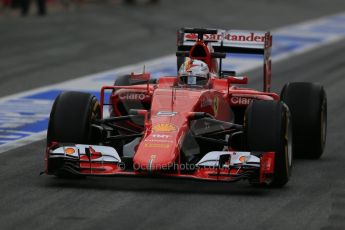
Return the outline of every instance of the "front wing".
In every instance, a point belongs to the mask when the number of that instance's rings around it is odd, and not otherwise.
[[[227,181],[229,182],[247,179],[252,183],[270,183],[274,175],[274,170],[275,152],[249,152],[227,151],[215,151],[207,153],[197,164],[188,164],[178,163],[166,166],[166,168],[152,169],[151,171],[145,170],[141,170],[140,166],[132,167],[128,167],[128,163],[122,159],[114,148],[107,146],[53,143],[47,148],[45,157],[46,165],[45,173],[58,175],[65,173],[88,176],[134,176],[167,177],[186,178],[213,181]]]

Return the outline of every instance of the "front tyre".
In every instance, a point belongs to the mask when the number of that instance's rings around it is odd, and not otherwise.
[[[275,151],[275,165],[273,178],[270,185],[274,187],[282,187],[288,182],[291,175],[292,165],[292,133],[289,110],[286,105],[278,101],[253,101],[248,107],[246,111],[244,124],[245,128],[245,134],[246,146],[248,151],[255,151],[264,152]]]
[[[84,144],[94,144],[98,141],[93,134],[91,128],[92,121],[100,118],[100,107],[96,98],[90,94],[81,92],[70,92],[62,92],[56,99],[53,105],[50,117],[47,134],[47,144],[50,144],[53,140],[54,142]]]

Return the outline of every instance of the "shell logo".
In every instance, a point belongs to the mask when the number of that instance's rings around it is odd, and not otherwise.
[[[160,123],[155,125],[154,125],[152,129],[155,132],[170,132],[177,131],[177,127],[175,125],[167,123]]]
[[[73,155],[75,153],[75,149],[70,147],[69,148],[65,148],[64,151],[65,153],[69,155]]]

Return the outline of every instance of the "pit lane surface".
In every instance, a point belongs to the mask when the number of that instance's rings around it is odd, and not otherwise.
[[[311,81],[324,83],[328,96],[329,121],[327,147],[324,155],[320,161],[296,160],[292,181],[283,189],[267,189],[253,188],[245,183],[224,184],[179,180],[122,178],[88,178],[84,180],[64,180],[37,175],[43,168],[43,156],[44,140],[0,155],[0,175],[2,196],[0,202],[0,229],[91,229],[107,227],[130,229],[160,228],[165,229],[207,228],[229,229],[340,229],[345,227],[345,176],[344,157],[344,107],[345,103],[343,89],[345,85],[344,75],[345,45],[339,42],[273,65],[273,87],[278,92],[286,81]],[[74,77],[163,55],[174,53],[175,28],[186,25],[264,29],[275,28],[345,10],[344,4],[340,1],[325,5],[317,1],[289,3],[265,1],[266,6],[255,1],[244,1],[240,3],[230,3],[223,1],[216,5],[211,5],[210,1],[200,1],[209,12],[206,16],[191,12],[194,1],[164,1],[158,6],[140,6],[136,8],[117,6],[113,9],[96,6],[79,13],[64,15],[56,14],[42,21],[36,18],[20,19],[10,19],[1,22],[1,30],[8,30],[1,39],[10,44],[1,47],[1,96]],[[251,86],[259,87],[261,83],[259,70],[250,74]],[[50,58],[38,51],[47,52],[52,45],[55,49]],[[74,31],[77,25],[79,30],[68,36],[68,32]],[[70,25],[65,29],[66,19]],[[31,32],[22,29],[29,28]]]

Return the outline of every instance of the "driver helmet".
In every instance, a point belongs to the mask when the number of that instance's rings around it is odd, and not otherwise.
[[[209,77],[209,69],[206,63],[202,62],[204,61],[189,59],[191,58],[187,58],[186,60],[181,66],[179,70],[178,74],[180,81],[181,82],[190,86],[203,86],[207,84]]]

